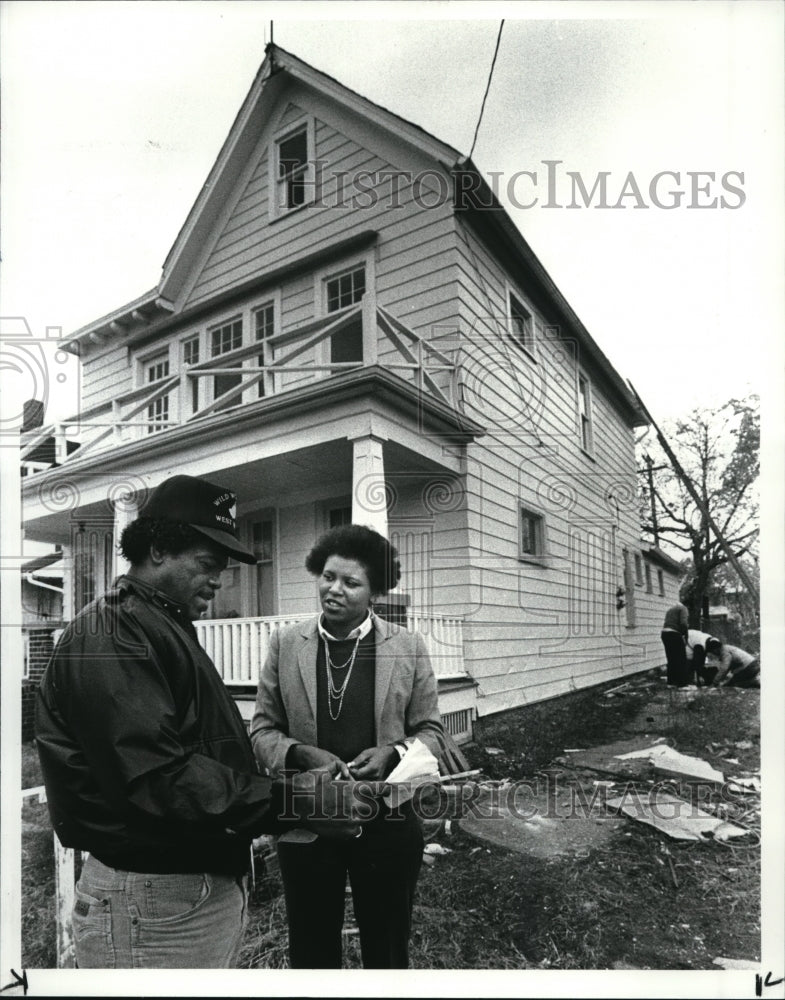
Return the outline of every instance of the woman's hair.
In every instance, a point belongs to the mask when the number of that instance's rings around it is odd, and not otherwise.
[[[132,522],[123,530],[120,541],[120,551],[131,565],[138,566],[146,561],[152,545],[160,552],[177,555],[188,549],[196,547],[205,542],[205,537],[186,524],[164,519],[141,516]]]
[[[713,637],[706,641],[705,648],[707,652],[720,654],[722,650],[722,643],[720,639]]]
[[[381,534],[364,526],[352,524],[332,529],[320,537],[307,556],[305,565],[309,572],[316,576],[321,574],[329,557],[335,555],[356,561],[363,566],[367,574],[372,594],[378,596],[384,595],[398,583],[401,575],[397,551]]]

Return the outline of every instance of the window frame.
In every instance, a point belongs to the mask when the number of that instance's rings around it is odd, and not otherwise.
[[[331,312],[327,311],[327,282],[362,267],[365,269],[365,294],[375,291],[376,278],[375,255],[373,250],[331,264],[314,272],[314,319],[335,319],[345,312],[358,306],[358,302]],[[331,359],[330,338],[321,342],[317,350],[316,363],[324,365],[329,364]]]
[[[205,361],[212,361],[235,350],[241,349],[246,344],[246,314],[243,310],[207,326],[205,330],[206,339],[205,352]],[[213,350],[213,334],[219,330],[235,325],[240,323],[240,343],[216,354]],[[224,392],[216,393],[216,380],[230,375],[232,369],[226,368],[226,376],[217,375],[212,376],[207,393],[207,402],[212,403]],[[230,409],[243,404],[243,392],[226,405],[225,409]],[[239,361],[237,365],[238,370],[244,366],[244,361]],[[223,412],[222,408],[212,413]]]
[[[519,288],[507,281],[505,281],[505,322],[509,338],[533,363],[539,363],[536,314],[527,297],[521,293]],[[531,330],[529,335],[530,340],[528,344],[524,335],[523,339],[514,326],[513,317],[513,298],[522,311],[527,315],[531,325]]]
[[[545,513],[520,500],[517,505],[517,556],[518,560],[526,563],[542,565],[548,565],[549,559],[547,524]],[[536,539],[536,552],[528,552],[523,550],[523,524],[524,514],[533,520]]]
[[[644,581],[643,560],[642,555],[638,552],[632,553],[634,565],[635,585],[639,587],[643,587]]]
[[[201,364],[205,359],[205,339],[201,330],[188,334],[178,339],[178,352],[179,362],[183,367],[187,364]],[[195,414],[205,405],[203,386],[204,379],[198,378],[191,380],[190,400],[183,400],[184,415],[189,416]],[[197,341],[198,357],[196,361],[186,362],[185,357],[185,345],[194,341]]]
[[[663,570],[658,568],[657,571],[657,576],[658,596],[665,597],[664,573]]]
[[[579,368],[576,374],[576,415],[579,447],[588,457],[593,458],[595,453],[594,438],[593,389],[592,382],[585,370]],[[582,410],[582,402],[585,398],[586,414]],[[586,393],[582,393],[582,385],[585,386]],[[588,429],[588,434],[584,435],[584,429]]]
[[[651,564],[646,560],[644,560],[645,589],[647,594],[653,594],[653,586],[651,568]]]
[[[346,495],[334,497],[321,501],[321,518],[324,532],[331,530],[331,523],[330,525],[331,514],[349,509],[349,517],[348,524],[352,524],[352,497],[350,493],[344,494]]]
[[[259,343],[256,336],[257,330],[256,316],[263,309],[271,306],[273,310],[273,331],[270,335],[270,339],[274,338],[281,333],[281,288],[276,288],[268,293],[263,299],[252,304],[249,309],[249,336],[252,343]],[[249,401],[266,398],[280,391],[280,375],[274,374],[266,375],[255,386],[251,387]],[[265,337],[263,343],[262,355],[268,365],[275,359],[275,346],[270,346]],[[269,350],[270,356],[266,357]]]
[[[269,165],[268,175],[269,183],[269,221],[285,218],[317,201],[315,161],[315,123],[313,115],[303,114],[294,121],[276,129],[270,142],[268,157]],[[280,153],[281,145],[304,131],[306,138],[306,159],[304,168],[298,168],[302,175],[304,187],[304,199],[301,203],[291,206],[284,204],[280,194],[283,185],[290,183],[294,170],[281,177],[280,170]]]
[[[148,355],[142,363],[142,380],[144,385],[151,387],[170,378],[172,370],[170,344]],[[169,429],[167,425],[171,419],[170,394],[160,397],[146,407],[146,419],[150,422],[147,427],[147,434],[159,433]],[[165,364],[166,373],[149,380],[150,367]]]

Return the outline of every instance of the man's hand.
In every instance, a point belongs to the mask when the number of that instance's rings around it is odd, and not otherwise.
[[[349,763],[348,768],[354,778],[361,780],[381,780],[389,775],[399,760],[399,755],[394,746],[386,745],[366,749],[356,756],[354,760]]]
[[[329,751],[305,744],[296,744],[291,747],[287,755],[286,762],[287,766],[301,771],[328,768],[333,776],[351,780],[352,776],[346,763]]]
[[[321,768],[308,770],[294,776],[292,780],[292,805],[303,826],[321,836],[337,839],[349,839],[360,836],[362,829],[360,823],[369,819],[366,811],[362,816],[352,792],[354,782],[334,781],[340,775],[339,768],[335,764]]]

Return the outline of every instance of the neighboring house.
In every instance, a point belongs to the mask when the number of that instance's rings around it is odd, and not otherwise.
[[[441,706],[451,732],[467,734],[474,715],[496,712],[661,664],[660,613],[676,597],[674,573],[663,554],[640,548],[633,430],[646,423],[630,390],[598,347],[468,159],[430,134],[362,97],[277,47],[271,47],[203,188],[181,230],[154,289],[73,334],[69,348],[82,358],[81,447],[57,467],[22,482],[27,537],[61,543],[71,570],[65,597],[68,618],[122,570],[115,543],[150,488],[176,472],[205,476],[238,491],[240,531],[259,556],[256,566],[232,564],[200,634],[228,684],[253,686],[271,628],[317,611],[317,589],[304,568],[304,557],[319,532],[347,521],[367,523],[388,534],[401,553],[404,577],[383,612],[424,631],[440,681]],[[651,596],[630,583],[630,563],[636,551],[653,572]],[[634,609],[617,607],[619,587],[628,590]],[[40,431],[64,440],[66,425]]]
[[[54,635],[63,626],[63,590],[64,566],[61,552],[57,551],[31,559],[22,565],[21,595],[24,660],[22,687],[22,736],[25,741],[32,738],[33,732],[35,692],[53,648]]]
[[[657,546],[642,541],[637,548],[625,550],[626,570],[623,599],[625,619],[627,627],[638,632],[659,637],[666,611],[679,600],[679,588],[683,570],[679,562],[669,556]]]

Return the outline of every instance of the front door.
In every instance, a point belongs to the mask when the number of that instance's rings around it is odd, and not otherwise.
[[[276,615],[275,570],[275,510],[267,509],[259,512],[251,522],[251,539],[252,549],[257,559],[256,565],[252,567],[251,606],[255,608],[255,615],[261,617]]]

